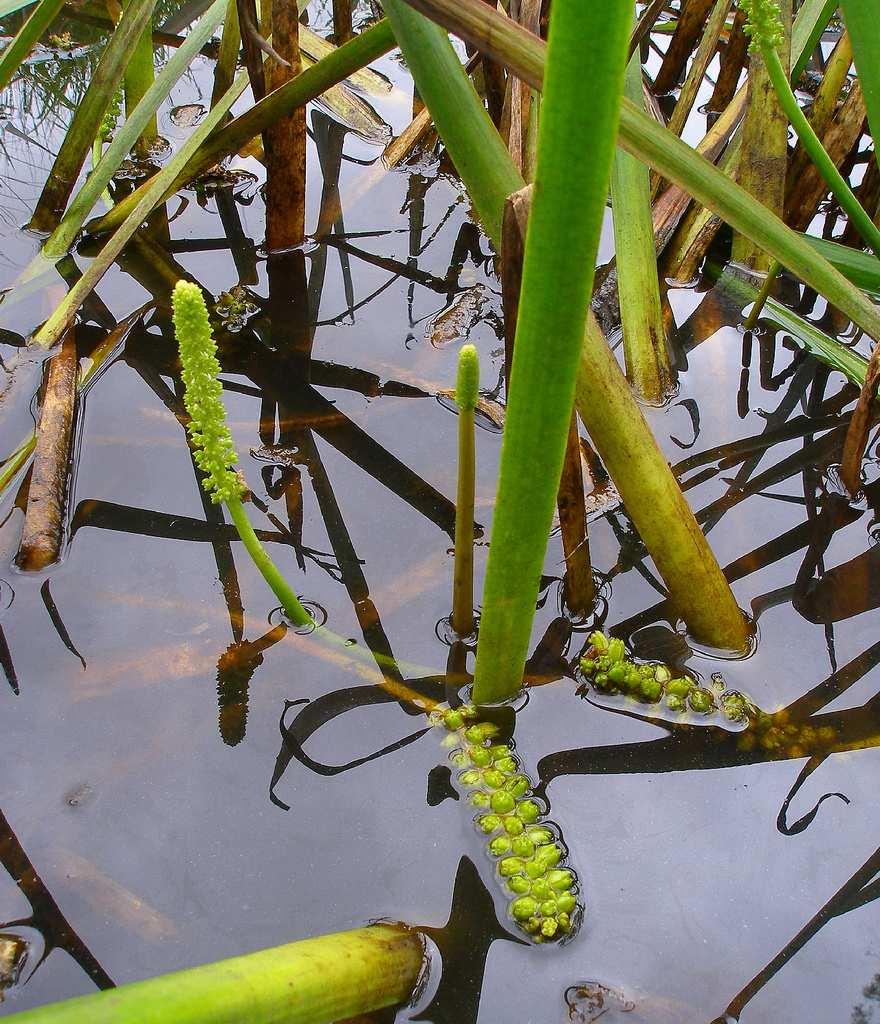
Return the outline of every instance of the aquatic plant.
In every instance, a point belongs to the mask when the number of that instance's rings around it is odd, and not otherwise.
[[[880,231],[855,196],[835,164],[829,156],[803,112],[791,88],[788,75],[783,67],[777,49],[784,35],[777,0],[739,0],[747,15],[746,32],[750,39],[753,52],[761,52],[774,90],[785,113],[807,152],[843,209],[857,228],[864,241],[880,256]]]
[[[603,631],[595,631],[588,636],[588,645],[579,662],[581,672],[597,690],[605,694],[621,694],[640,702],[655,705],[661,704],[668,710],[676,713],[689,711],[702,717],[717,713],[729,722],[743,723],[756,714],[757,708],[747,697],[738,691],[725,689],[721,677],[713,678],[714,688],[702,686],[692,677],[683,673],[675,674],[666,664],[653,662],[637,663],[628,656],[622,639],[607,636]]]
[[[459,411],[458,434],[458,470],[456,511],[452,627],[462,637],[474,631],[473,585],[473,543],[475,464],[474,414],[478,397],[479,379],[479,360],[476,348],[470,344],[462,346],[459,353],[455,398]]]
[[[63,0],[41,0],[39,2],[13,39],[4,48],[0,57],[0,89],[5,89],[40,37],[59,13],[63,4]]]
[[[448,732],[446,743],[452,746],[451,759],[458,772],[457,783],[477,812],[473,823],[480,834],[487,839],[486,850],[495,863],[496,872],[508,899],[508,911],[512,920],[536,943],[559,940],[573,933],[582,913],[577,876],[567,862],[567,853],[558,827],[547,819],[541,803],[532,796],[532,782],[524,772],[511,744],[499,741],[500,726],[482,717],[479,710],[471,703],[455,708],[437,709],[429,716],[432,723]]]
[[[248,519],[241,500],[247,488],[236,470],[237,455],[226,421],[225,410],[221,400],[222,388],[217,378],[220,369],[206,305],[200,288],[191,282],[178,281],[173,293],[173,320],[179,348],[185,392],[185,403],[190,419],[187,429],[195,449],[195,460],[204,475],[203,486],[214,502],[224,504],[248,553],[293,622],[299,625],[313,624],[313,620],[273,562],[257,537]]]
[[[277,1024],[325,1024],[408,1002],[417,983],[424,963],[424,941],[419,933],[401,925],[379,924],[368,927],[307,939],[125,985],[25,1011],[15,1016],[23,1024],[118,1024],[145,1020],[210,1024]]]

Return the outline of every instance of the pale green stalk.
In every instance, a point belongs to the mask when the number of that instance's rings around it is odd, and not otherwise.
[[[0,56],[0,90],[5,89],[22,63],[28,56],[39,39],[55,18],[63,5],[64,0],[41,0],[15,36],[7,45]],[[17,6],[26,6],[26,4],[18,4]]]
[[[237,64],[241,46],[241,37],[238,19],[236,0],[226,0],[227,4],[219,53],[214,73],[214,80],[211,103],[212,107],[219,100],[233,82],[237,68]]]
[[[557,495],[574,399],[575,380],[582,346],[613,155],[632,16],[629,0],[611,0],[600,5],[571,0],[554,0],[550,22],[547,65],[541,111],[535,189],[527,235],[513,360],[475,672],[474,700],[482,704],[508,699],[521,688],[544,557]]]
[[[454,557],[453,607],[451,622],[453,629],[462,636],[470,635],[474,629],[474,557],[473,553],[475,492],[475,430],[474,419],[479,387],[479,362],[476,348],[472,345],[464,345],[459,354],[455,399],[459,410],[458,423],[458,466]]]
[[[648,168],[636,158],[618,148],[614,160],[611,188],[617,274],[627,376],[639,395],[652,403],[659,403],[670,386],[672,373],[667,353],[659,287],[651,209],[651,198]],[[625,95],[639,107],[643,105],[642,73],[639,58],[636,53],[628,64],[625,82]]]
[[[421,935],[398,925],[380,925],[308,939],[126,985],[26,1011],[9,1018],[19,1024],[244,1024],[328,1024],[409,1001],[419,977],[425,955]]]

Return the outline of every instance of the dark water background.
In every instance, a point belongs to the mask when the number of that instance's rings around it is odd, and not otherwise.
[[[516,725],[516,744],[527,770],[545,790],[579,872],[589,908],[581,933],[563,948],[531,948],[514,941],[488,860],[448,782],[446,754],[419,715],[382,694],[377,670],[334,656],[278,625],[273,598],[214,508],[205,507],[179,420],[180,391],[167,308],[151,309],[79,409],[79,448],[65,561],[48,574],[24,575],[13,567],[23,509],[8,491],[1,509],[3,680],[0,684],[0,931],[32,943],[21,981],[6,993],[0,1016],[63,997],[386,917],[430,928],[440,950],[419,1009],[396,1018],[480,1024],[593,1020],[583,999],[569,1018],[565,992],[587,982],[619,990],[602,1022],[711,1022],[730,1005],[743,1022],[800,1021],[830,1024],[874,1020],[869,986],[880,967],[878,807],[877,461],[869,448],[866,495],[823,549],[820,540],[831,507],[824,466],[835,463],[855,391],[770,330],[749,338],[739,331],[740,306],[707,280],[668,293],[680,390],[668,406],[647,414],[724,566],[735,563],[735,596],[757,620],[758,644],[750,659],[729,664],[695,652],[688,666],[707,678],[716,670],[768,712],[792,705],[792,722],[821,721],[845,751],[807,758],[802,750],[740,752],[732,735],[705,725],[672,730],[646,708],[580,700],[568,667],[586,638],[560,620],[563,559],[558,535],[547,549],[535,664],[559,681],[532,690]],[[170,225],[170,257],[214,296],[245,282],[255,309],[242,331],[218,334],[230,424],[271,552],[302,595],[325,610],[330,627],[363,647],[392,650],[415,687],[440,696],[448,649],[436,627],[450,612],[456,416],[436,393],[453,385],[459,340],[431,343],[435,318],[464,296],[475,313],[465,332],[480,350],[484,395],[503,405],[500,291],[488,243],[474,226],[462,188],[429,153],[415,165],[381,174],[378,146],[311,106],[308,230],[338,183],[343,209],[328,238],[281,264],[270,289],[262,241],[265,215],[255,184],[189,203]],[[1,285],[10,284],[37,246],[22,230],[69,114],[51,88],[75,99],[89,54],[38,64],[4,96]],[[620,507],[590,522],[593,564],[604,579],[600,612],[607,627],[665,626],[656,575]],[[5,317],[0,441],[9,451],[30,428],[41,363],[17,347],[60,296],[60,286]],[[153,296],[136,258],[107,274],[80,337],[84,347]],[[477,435],[478,588],[484,568],[501,434],[488,423]],[[209,101],[212,63],[202,60],[175,89],[159,120],[172,143],[186,136],[169,109]],[[397,132],[409,121],[409,82],[397,60],[379,64],[404,90],[375,107]],[[832,333],[850,334],[792,286],[788,297]],[[601,259],[610,258],[610,220]],[[256,161],[234,161],[260,176]]]

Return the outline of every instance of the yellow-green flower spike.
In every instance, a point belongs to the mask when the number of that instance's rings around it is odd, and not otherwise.
[[[459,353],[455,397],[455,401],[461,411],[471,411],[476,408],[479,386],[479,360],[477,350],[473,344],[466,344],[461,349]]]
[[[483,848],[495,861],[496,870],[509,902],[508,911],[521,929],[536,943],[560,940],[571,934],[579,900],[577,877],[565,864],[566,853],[555,829],[537,821],[546,813],[537,801],[527,798],[533,787],[510,744],[497,742],[499,729],[494,723],[479,720],[477,709],[469,704],[456,709],[436,710],[430,717],[431,724],[447,732],[445,742],[452,740],[459,744],[449,757],[454,764],[465,769],[456,776],[459,787],[467,792],[467,801],[480,811],[474,818],[474,824],[488,839]],[[625,654],[621,645],[620,658]]]
[[[244,487],[235,469],[237,458],[221,398],[222,388],[217,378],[221,368],[216,356],[216,346],[211,331],[207,309],[201,289],[193,283],[181,280],[175,286],[172,297],[175,333],[179,348],[185,392],[184,403],[191,420],[188,431],[196,449],[195,460],[205,475],[204,486],[215,503],[230,501],[241,497]]]
[[[763,46],[775,49],[782,43],[784,36],[779,7],[775,0],[740,0],[740,5],[747,18],[745,31],[751,40],[750,51],[755,52]]]

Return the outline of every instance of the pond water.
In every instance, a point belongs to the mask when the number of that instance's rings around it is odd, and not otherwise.
[[[737,301],[709,280],[667,292],[678,394],[647,416],[758,633],[753,656],[733,663],[694,649],[686,664],[707,680],[716,671],[768,713],[788,708],[777,742],[745,744],[734,727],[666,721],[650,706],[578,693],[573,668],[590,626],[565,618],[561,539],[550,538],[530,669],[536,682],[516,719],[515,748],[562,829],[588,905],[580,933],[561,947],[522,944],[464,802],[451,787],[448,754],[417,710],[385,693],[370,659],[348,658],[288,629],[232,530],[201,496],[180,419],[181,392],[168,308],[168,281],[186,273],[215,298],[237,288],[237,330],[218,332],[227,411],[253,501],[250,516],[294,586],[358,652],[392,653],[413,688],[443,699],[451,589],[457,417],[441,393],[453,385],[458,349],[466,338],[480,349],[483,393],[496,420],[504,406],[500,288],[489,244],[476,227],[463,188],[430,151],[396,171],[381,170],[382,139],[369,141],[316,104],[309,108],[309,231],[321,220],[333,226],[303,251],[266,265],[260,164],[234,160],[258,179],[168,203],[170,221],[106,275],[79,331],[82,356],[132,311],[151,302],[79,408],[77,456],[64,558],[50,573],[25,574],[13,566],[23,514],[19,484],[5,494],[0,529],[0,764],[0,933],[27,943],[26,960],[0,1014],[384,917],[426,928],[436,947],[419,1005],[373,1019],[465,1024],[583,1022],[880,1021],[880,856],[875,774],[880,766],[877,457],[870,447],[864,501],[841,509],[826,470],[837,461],[855,390],[769,329],[744,336]],[[10,286],[38,243],[22,230],[69,115],[50,88],[74,98],[89,58],[77,52],[36,64],[4,101],[1,285]],[[603,585],[595,624],[650,645],[670,642],[660,583],[622,508],[606,503],[589,523],[592,559]],[[42,362],[20,345],[61,294],[60,278],[26,306],[0,312],[3,391],[0,437],[6,452],[31,430]],[[477,588],[485,568],[501,434],[488,414],[477,433]],[[209,102],[212,62],[201,59],[163,107],[159,130],[175,144],[193,128],[191,105]],[[411,118],[408,77],[393,57],[378,65],[400,88],[371,104],[396,134]],[[792,285],[789,298],[833,334],[852,333]],[[601,259],[611,258],[609,223]]]

